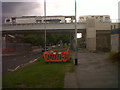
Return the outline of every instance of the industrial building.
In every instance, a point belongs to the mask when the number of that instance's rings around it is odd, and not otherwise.
[[[99,22],[111,22],[110,17],[109,15],[88,15],[84,16],[80,16],[79,18],[79,22],[87,22],[85,21],[89,18],[94,19]]]
[[[70,22],[74,22],[75,18],[75,16],[45,16],[47,17],[41,16],[24,16],[20,17],[15,17],[5,18],[5,24],[21,24],[34,23],[45,23],[46,20],[46,23],[61,23]]]

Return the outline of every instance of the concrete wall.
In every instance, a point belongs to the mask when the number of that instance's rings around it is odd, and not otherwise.
[[[111,30],[110,25],[111,27],[111,23],[109,22],[103,22],[105,23],[101,22],[96,22],[95,25],[96,30]]]
[[[94,19],[90,18],[88,18],[86,24],[86,45],[88,50],[93,51],[94,51],[99,48],[100,50],[100,47],[104,49],[106,48],[106,50],[109,50],[110,48],[110,29],[111,31],[110,27],[111,23],[109,22],[98,22]],[[102,33],[100,33],[96,31],[101,31],[99,32],[105,31]]]
[[[110,51],[111,44],[110,43],[110,30],[96,30],[96,49],[102,51]]]
[[[119,52],[120,48],[120,35],[118,34],[112,34],[111,37],[111,51],[115,52]]]
[[[96,34],[95,23],[95,19],[87,19],[86,30],[86,48],[91,51],[95,51],[96,49]]]

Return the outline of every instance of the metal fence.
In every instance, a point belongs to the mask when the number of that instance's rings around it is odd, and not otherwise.
[[[32,46],[31,44],[27,43],[6,43],[6,48],[12,48],[14,52],[15,51],[19,51],[26,50],[30,50]]]

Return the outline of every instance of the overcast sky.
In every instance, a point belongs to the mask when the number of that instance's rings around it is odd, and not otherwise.
[[[44,0],[25,0],[27,1],[23,0],[4,0],[4,3],[2,0],[2,5],[3,17],[20,16],[32,15],[36,16],[37,14],[37,16],[44,15]],[[82,15],[110,15],[111,17],[111,19],[118,19],[118,4],[119,0],[76,0],[77,2],[77,17],[81,16]],[[76,11],[74,10],[75,8],[74,0],[46,0],[46,15],[75,15],[74,13]],[[28,2],[30,1],[35,1],[33,2]]]

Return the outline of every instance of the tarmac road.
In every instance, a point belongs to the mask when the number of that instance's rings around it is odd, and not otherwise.
[[[17,55],[3,56],[2,57],[2,75],[4,75],[8,73],[9,71],[9,69],[14,69],[18,66],[22,64],[25,64],[32,60],[34,60],[38,58],[38,56],[39,58],[42,53],[38,51],[36,52],[30,52],[26,54]]]

